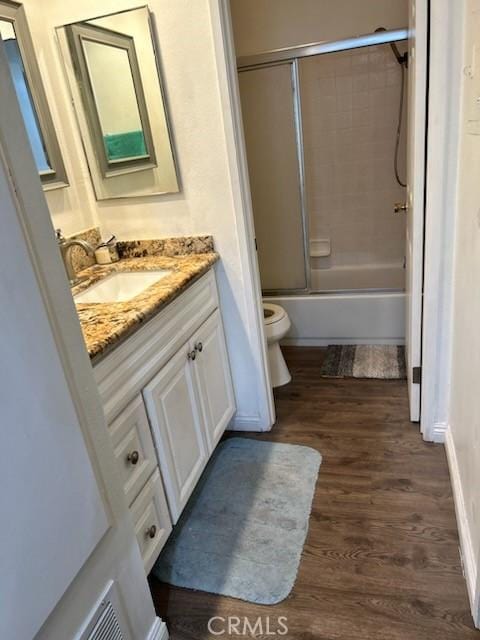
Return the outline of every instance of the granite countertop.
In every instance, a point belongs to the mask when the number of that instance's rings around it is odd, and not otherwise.
[[[126,302],[106,303],[78,303],[76,306],[88,352],[92,361],[96,362],[108,353],[127,337],[133,333],[144,323],[156,314],[206,272],[220,259],[214,250],[206,252],[171,256],[159,255],[148,255],[144,257],[134,257],[124,258],[115,263],[104,266],[97,265],[91,266],[78,273],[78,277],[86,277],[88,279],[71,289],[74,296],[111,273],[121,271],[140,271],[171,270],[172,273],[145,289],[138,295]]]

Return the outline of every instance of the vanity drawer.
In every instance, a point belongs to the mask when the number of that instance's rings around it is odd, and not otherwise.
[[[147,416],[142,396],[137,396],[110,426],[109,430],[112,441],[115,456],[121,470],[124,490],[129,506],[131,505],[152,474],[157,465],[157,461]]]
[[[146,573],[149,573],[161,550],[165,544],[172,529],[172,526],[162,483],[159,472],[158,467],[130,509],[134,520],[135,533],[142,557]]]

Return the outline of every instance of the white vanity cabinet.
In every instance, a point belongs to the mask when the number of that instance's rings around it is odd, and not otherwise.
[[[143,393],[158,454],[173,523],[176,523],[196,484],[212,452],[233,414],[234,408],[233,394],[220,314],[218,309],[206,320],[192,337],[145,388]]]
[[[134,521],[137,538],[147,572],[151,569],[198,481],[214,449],[235,411],[234,397],[217,293],[214,271],[210,270],[156,316],[139,329],[96,365],[94,371],[108,422],[113,448],[121,470],[125,493]]]

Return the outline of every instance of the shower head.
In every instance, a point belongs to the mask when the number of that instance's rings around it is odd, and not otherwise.
[[[408,69],[408,52],[402,55],[399,50],[396,42],[391,42],[390,45],[393,52],[399,64],[404,66]],[[380,27],[375,30],[375,33],[387,31],[384,27]]]

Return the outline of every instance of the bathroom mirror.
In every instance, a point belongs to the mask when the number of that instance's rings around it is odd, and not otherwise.
[[[6,0],[0,0],[0,35],[3,41],[12,79],[34,157],[44,189],[51,189],[68,186],[68,182],[59,146],[45,94],[41,81],[23,7],[17,3]]]
[[[139,8],[64,26],[58,30],[59,40],[65,62],[75,108],[85,148],[96,195],[99,200],[123,197],[134,197],[176,192],[179,190],[172,146],[159,70],[152,18],[147,7]]]
[[[104,176],[114,175],[119,171],[124,172],[126,168],[138,169],[155,166],[155,155],[145,99],[133,38],[101,27],[77,24],[66,27],[74,63],[83,91],[84,106],[95,145],[100,167]]]

